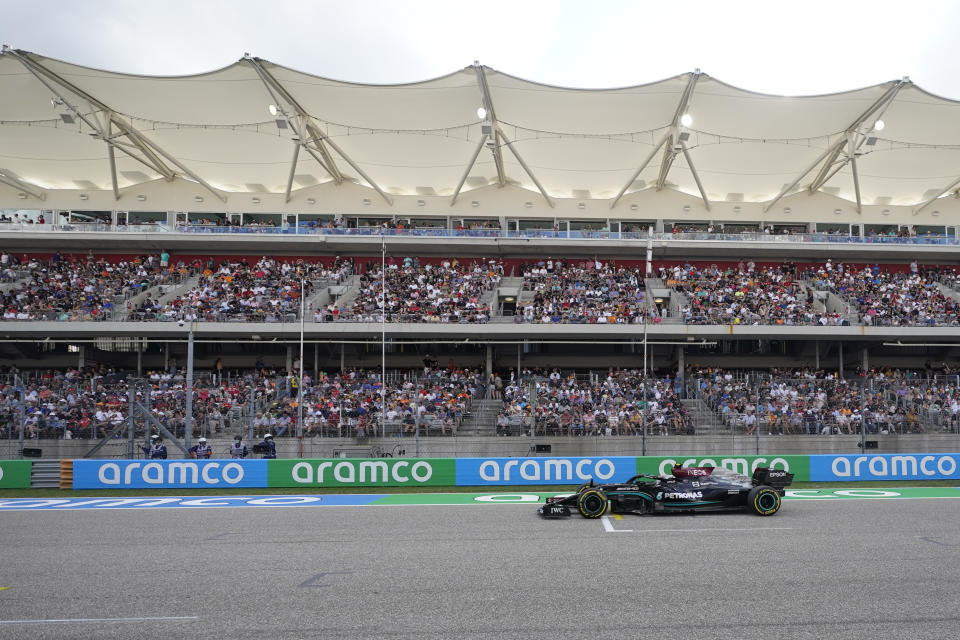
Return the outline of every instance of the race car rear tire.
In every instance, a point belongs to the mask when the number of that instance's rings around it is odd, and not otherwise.
[[[590,489],[579,494],[577,502],[578,509],[583,517],[592,519],[601,517],[606,512],[607,506],[607,498],[603,492],[595,489]]]
[[[762,486],[752,488],[748,495],[747,502],[748,508],[758,515],[765,516],[769,516],[777,513],[781,505],[781,496],[774,488]]]

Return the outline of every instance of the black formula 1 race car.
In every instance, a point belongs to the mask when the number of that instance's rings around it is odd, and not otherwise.
[[[792,481],[793,474],[780,470],[758,467],[750,478],[727,469],[708,467],[674,468],[671,476],[635,475],[622,484],[594,484],[593,480],[579,487],[575,494],[547,498],[545,505],[538,509],[538,513],[547,518],[569,517],[575,508],[585,518],[598,518],[607,513],[631,513],[636,514],[735,511],[748,511],[764,516],[776,514],[781,505],[781,498]]]

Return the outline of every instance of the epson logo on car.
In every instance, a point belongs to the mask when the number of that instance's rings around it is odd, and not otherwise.
[[[516,480],[554,482],[567,482],[579,480],[608,480],[616,474],[616,465],[612,460],[583,458],[575,461],[568,459],[527,459],[523,460],[513,459],[504,461],[486,460],[479,465],[479,475],[482,480],[493,482]]]
[[[125,464],[123,468],[117,463],[103,463],[98,470],[98,479],[102,484],[119,486],[130,485],[140,482],[150,485],[179,484],[195,484],[214,485],[222,483],[233,485],[240,483],[244,477],[244,469],[242,465],[234,462],[223,464],[216,462],[174,462],[163,464],[155,462],[140,463],[136,462]]]

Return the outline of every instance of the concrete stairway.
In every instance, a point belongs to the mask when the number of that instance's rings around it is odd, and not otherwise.
[[[157,300],[160,306],[187,292],[198,284],[199,280],[199,276],[194,276],[185,279],[179,283],[168,285],[162,285],[158,287],[160,294]]]
[[[493,399],[486,398],[474,401],[469,415],[465,417],[458,434],[462,435],[491,436],[496,435],[496,419],[502,405],[502,401],[498,399]]]
[[[690,421],[694,424],[696,435],[719,435],[725,433],[727,429],[718,415],[702,399],[685,399],[681,401],[683,405],[687,410]]]
[[[340,285],[335,286],[340,287],[338,295],[332,297],[331,301],[335,302],[338,306],[344,309],[348,309],[352,308],[356,297],[359,291],[359,275],[351,275],[343,280]]]
[[[947,298],[956,301],[960,301],[960,292],[948,286],[941,283],[937,283],[937,287],[942,295]]]
[[[804,280],[799,282],[805,287],[813,290],[815,298],[815,309],[817,300],[822,304],[824,310],[828,313],[836,313],[847,319],[853,325],[859,324],[856,303],[827,289],[818,288],[810,281]]]

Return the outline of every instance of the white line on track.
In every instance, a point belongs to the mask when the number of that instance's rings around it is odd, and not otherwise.
[[[628,532],[632,532],[633,530],[618,529],[614,528],[608,516],[602,516],[601,518],[604,528],[607,533]]]
[[[645,533],[697,533],[724,532],[755,532],[792,530],[794,527],[774,527],[752,528],[695,528],[673,529],[649,529],[645,530],[623,529],[616,529],[608,516],[602,516],[601,519],[605,532],[610,533],[630,532]]]
[[[696,533],[725,532],[754,532],[773,531],[792,530],[794,527],[764,527],[762,528],[703,528],[695,529],[691,528],[683,529],[661,529],[637,530],[638,533],[662,533],[666,532],[673,533]]]
[[[141,622],[198,620],[199,616],[178,616],[176,617],[137,617],[115,618],[85,618],[63,619],[37,619],[15,620],[0,620],[0,625],[55,624],[90,623],[120,623]]]

